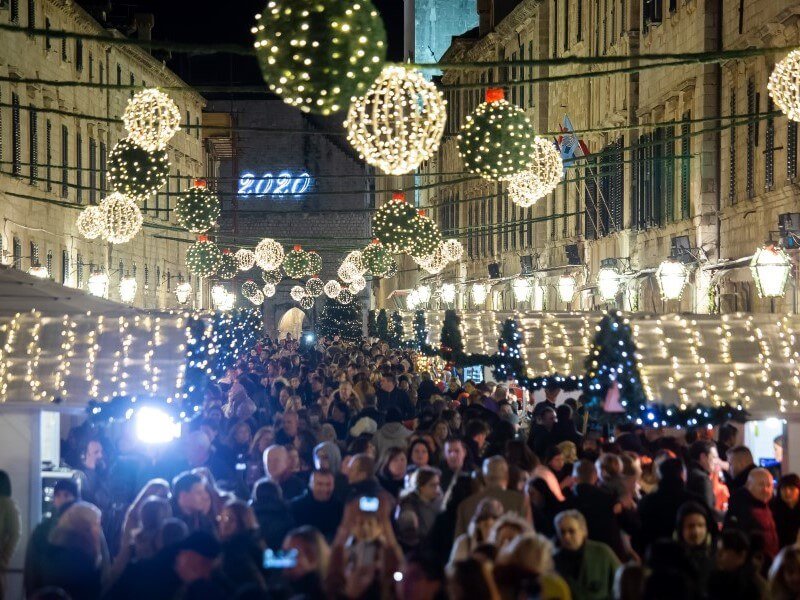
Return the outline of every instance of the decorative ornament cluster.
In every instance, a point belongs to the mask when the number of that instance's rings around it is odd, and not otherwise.
[[[563,163],[559,152],[553,143],[539,136],[535,136],[532,143],[533,147],[531,155],[533,160],[527,169],[519,172],[507,178],[509,198],[521,208],[527,208],[532,206],[540,199],[551,193],[558,186],[563,176]]]

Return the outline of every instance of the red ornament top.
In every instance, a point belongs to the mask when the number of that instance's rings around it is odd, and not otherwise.
[[[223,255],[224,254],[230,254],[231,252],[232,251],[228,248],[226,248],[222,250]]]
[[[405,201],[405,196],[404,192],[400,191],[394,191],[392,195],[392,200],[403,201]]]
[[[208,240],[208,236],[204,234],[203,235],[199,235],[197,239],[198,239],[198,242],[207,242]]]
[[[486,102],[489,103],[499,101],[504,99],[504,92],[503,88],[488,88],[485,95]]]
[[[194,187],[197,188],[205,188],[207,187],[207,183],[205,179],[201,179],[199,178],[194,180]]]
[[[419,216],[424,217],[426,216],[426,210],[424,209],[418,209],[418,212]]]
[[[297,244],[296,244],[293,249],[296,251],[298,251],[302,250],[302,249],[301,245]]]
[[[379,245],[381,243],[379,239],[378,238],[374,238],[371,243],[374,245]]]

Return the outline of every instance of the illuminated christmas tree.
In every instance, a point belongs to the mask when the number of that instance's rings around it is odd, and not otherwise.
[[[347,304],[342,304],[335,299],[326,299],[316,327],[318,336],[330,339],[337,335],[343,340],[355,342],[360,341],[363,337],[363,317],[361,304],[357,298]]]
[[[521,352],[521,345],[522,337],[515,319],[507,319],[503,324],[498,342],[498,352],[495,357],[494,377],[499,382],[504,382],[509,380],[513,380],[518,383],[525,377],[525,364]]]

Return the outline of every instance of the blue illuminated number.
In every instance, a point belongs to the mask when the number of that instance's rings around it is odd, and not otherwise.
[[[303,173],[294,179],[292,186],[292,194],[297,195],[303,194],[309,189],[310,185],[310,175],[307,173]]]
[[[270,173],[265,173],[262,177],[256,178],[253,173],[247,172],[240,175],[238,193],[239,195],[264,198],[269,195],[293,195],[298,196],[307,192],[311,184],[311,176],[305,172],[295,176],[290,172],[284,171],[275,176]]]
[[[269,194],[273,184],[273,179],[272,173],[265,173],[256,185],[256,193],[257,197],[264,197]]]
[[[239,182],[239,186],[238,195],[248,195],[252,192],[249,191],[252,186],[254,179],[254,175],[251,173],[244,173],[240,178]]]
[[[286,194],[289,190],[289,187],[292,181],[292,177],[291,173],[287,172],[281,172],[277,179],[277,185],[273,194],[280,195]]]

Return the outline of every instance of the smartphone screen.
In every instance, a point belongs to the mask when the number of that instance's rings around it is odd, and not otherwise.
[[[359,509],[363,512],[374,513],[378,511],[379,505],[379,499],[376,497],[372,497],[364,496],[359,499]]]
[[[286,569],[295,567],[297,563],[297,550],[295,549],[284,551],[274,551],[271,549],[266,549],[264,553],[263,566],[267,569]]]

